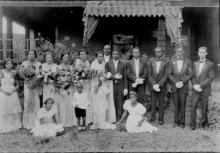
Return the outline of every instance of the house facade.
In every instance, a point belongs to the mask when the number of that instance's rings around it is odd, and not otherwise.
[[[60,0],[55,1],[49,0],[31,0],[29,1],[11,0],[0,1],[0,58],[3,59],[9,57],[15,58],[26,55],[25,52],[34,47],[35,41],[40,33],[42,37],[47,38],[53,43],[61,41],[66,38],[70,39],[75,45],[73,52],[78,52],[82,47],[86,48],[91,55],[102,49],[105,44],[111,44],[112,48],[117,48],[123,52],[131,49],[135,46],[139,46],[142,53],[152,57],[155,46],[160,46],[164,49],[165,56],[172,56],[174,46],[179,43],[183,45],[186,51],[186,55],[192,60],[196,60],[198,47],[207,45],[209,53],[208,58],[214,61],[216,68],[220,61],[219,38],[219,2],[216,0],[131,0],[98,1]],[[17,41],[13,37],[12,23],[15,21],[25,27],[25,39],[22,41],[25,46],[24,50],[19,51],[13,48],[13,41]],[[4,15],[7,19],[7,31],[6,38],[3,38],[2,21]]]

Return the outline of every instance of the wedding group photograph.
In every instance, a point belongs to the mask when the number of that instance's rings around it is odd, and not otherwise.
[[[72,0],[0,0],[0,152],[220,152],[220,59],[219,36],[219,0],[213,0]]]

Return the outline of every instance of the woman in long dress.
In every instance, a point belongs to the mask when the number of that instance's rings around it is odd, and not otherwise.
[[[146,111],[146,109],[142,104],[137,102],[137,94],[134,92],[130,92],[130,99],[126,100],[123,106],[124,112],[122,116],[120,121],[116,124],[121,124],[125,117],[126,117],[127,113],[129,113],[127,120],[125,125],[126,125],[127,132],[135,133],[144,132],[148,132],[153,133],[153,132],[158,130],[158,128],[153,126],[149,123],[146,121],[146,117],[144,115]]]
[[[6,59],[5,64],[5,69],[3,69],[0,73],[0,133],[8,132],[17,130],[22,127],[21,126],[20,116],[21,110],[19,99],[16,91],[18,86],[17,86],[14,78],[13,77],[14,73],[12,69],[13,64],[11,59]]]
[[[75,64],[75,70],[79,72],[86,72],[88,76],[84,77],[85,78],[78,79],[83,83],[84,89],[84,91],[88,93],[88,96],[91,96],[89,95],[90,93],[90,84],[89,73],[88,75],[90,68],[90,64],[88,60],[87,59],[87,51],[83,49],[79,51],[79,57],[80,58],[76,59]],[[92,107],[89,107],[87,112],[86,113],[86,119],[87,123],[89,123],[93,122],[92,111]]]
[[[91,92],[90,90],[92,100],[93,110],[93,124],[91,127],[91,129],[114,129],[115,127],[116,126],[110,123],[112,122],[108,121],[110,109],[111,111],[114,119],[115,117],[115,109],[114,107],[113,96],[110,102],[107,95],[109,95],[111,91],[106,84],[105,75],[105,65],[104,61],[103,54],[102,52],[98,52],[96,58],[92,63],[91,66],[92,75],[91,88]]]
[[[35,127],[33,128],[32,128],[31,132],[32,132],[34,136],[44,138],[54,137],[59,132],[63,132],[64,130],[62,124],[57,124],[57,121],[55,115],[57,112],[57,107],[53,107],[54,101],[52,98],[49,98],[44,101],[44,107],[41,108],[38,113],[37,116],[35,123]]]
[[[62,124],[65,127],[71,127],[74,125],[76,125],[76,119],[74,114],[75,114],[74,110],[71,108],[73,108],[72,104],[73,92],[73,86],[71,86],[70,81],[70,76],[73,70],[73,68],[70,64],[69,62],[70,56],[68,53],[66,53],[61,56],[62,62],[58,67],[57,72],[58,74],[59,72],[59,80],[60,80],[62,84],[58,91],[57,95],[58,111],[58,122]]]
[[[41,68],[41,63],[37,61],[36,60],[37,55],[35,51],[34,50],[30,50],[28,54],[28,60],[25,61],[21,64],[22,74],[21,74],[24,78],[25,79],[24,84],[24,103],[23,122],[23,127],[27,129],[30,129],[34,127],[36,117],[38,112],[40,108],[40,101],[39,96],[42,89],[42,88],[37,81],[38,77],[39,79]],[[22,72],[26,71],[25,72],[25,73]]]
[[[55,91],[54,80],[51,79],[51,77],[52,77],[54,73],[56,73],[57,68],[57,64],[53,63],[53,58],[52,53],[49,53],[49,51],[46,55],[46,63],[43,63],[42,66],[42,73],[44,77],[43,92],[43,101],[44,101],[48,98],[54,98],[55,94]]]

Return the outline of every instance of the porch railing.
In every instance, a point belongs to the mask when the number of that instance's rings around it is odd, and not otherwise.
[[[37,39],[29,39],[15,38],[13,39],[0,39],[0,60],[4,60],[6,58],[12,58],[14,62],[19,63],[25,58],[25,56],[29,50],[35,48],[35,46]]]

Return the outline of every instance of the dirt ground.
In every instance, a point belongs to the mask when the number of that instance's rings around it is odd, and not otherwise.
[[[0,152],[56,152],[67,152],[74,151],[78,152],[87,151],[91,151],[95,152],[100,151],[104,152],[107,151],[113,151],[121,152],[125,151],[130,152],[140,152],[175,151],[207,151],[211,152],[216,151],[220,151],[220,135],[219,131],[215,130],[206,130],[198,129],[193,131],[189,128],[187,124],[185,129],[179,128],[180,127],[172,128],[173,115],[171,105],[169,109],[165,111],[165,124],[161,126],[156,123],[153,124],[159,128],[158,132],[153,134],[147,133],[142,133],[134,134],[123,132],[108,130],[90,130],[81,132],[77,134],[77,137],[73,137],[72,130],[68,130],[65,135],[54,138],[45,144],[37,143],[36,139],[30,135],[27,130],[22,130],[9,133],[5,134],[0,134]],[[188,124],[189,120],[189,112],[187,109],[186,121]]]

